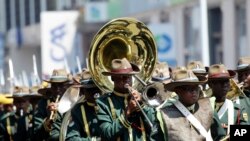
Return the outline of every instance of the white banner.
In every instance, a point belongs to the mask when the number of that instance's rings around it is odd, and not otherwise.
[[[76,23],[78,16],[78,12],[76,11],[64,11],[62,12],[42,12],[41,16],[41,20],[42,48],[42,72],[43,76],[47,76],[51,74],[54,69],[60,69],[65,68],[65,61],[72,51],[73,45],[74,40],[76,32]]]
[[[158,50],[158,60],[162,62],[166,62],[170,65],[168,66],[176,66],[176,55],[175,42],[175,38],[174,27],[173,25],[168,23],[163,23],[165,24],[151,24],[150,23],[149,28],[152,32],[155,38]]]

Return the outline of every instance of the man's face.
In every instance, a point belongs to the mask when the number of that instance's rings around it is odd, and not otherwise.
[[[101,90],[97,87],[93,88],[85,88],[84,90],[84,94],[87,100],[88,101],[93,103],[94,101],[95,103],[95,94],[97,94],[101,95]]]
[[[64,93],[66,89],[65,88],[65,84],[63,83],[52,83],[51,86],[51,90],[53,95],[58,95],[56,94],[60,95]]]
[[[213,95],[217,98],[225,98],[227,93],[230,89],[230,83],[229,79],[223,79],[221,80],[213,80],[209,82],[209,86],[210,86],[213,92]]]
[[[186,106],[190,106],[197,102],[199,97],[199,93],[200,89],[199,89],[198,85],[183,85],[185,86],[180,86],[175,88],[175,92],[178,94],[179,98],[180,101]]]
[[[132,76],[130,75],[114,75],[116,76],[112,76],[112,79],[114,83],[114,89],[118,91],[119,92],[128,92],[128,89],[124,86],[127,84],[129,84],[129,86],[132,86]]]
[[[249,90],[250,88],[250,75],[248,75],[246,79],[244,81],[244,88]]]
[[[241,71],[238,72],[238,79],[239,83],[244,82],[244,81],[248,76],[249,74],[250,76],[250,68],[249,70]]]

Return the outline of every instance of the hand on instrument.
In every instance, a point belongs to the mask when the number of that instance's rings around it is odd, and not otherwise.
[[[50,112],[55,111],[53,112],[57,111],[58,105],[58,103],[52,102],[48,104],[47,108]]]
[[[140,104],[141,99],[141,95],[138,91],[134,90],[132,90],[131,94],[133,95],[128,99],[128,103],[126,111],[126,116],[129,117],[131,113],[135,112],[133,111],[138,111],[139,109],[139,108],[136,102],[137,100]]]

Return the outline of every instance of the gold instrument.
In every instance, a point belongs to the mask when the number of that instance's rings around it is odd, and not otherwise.
[[[243,86],[244,82],[237,84],[238,83],[234,81],[236,80],[230,79],[230,84],[231,90],[227,93],[226,97],[229,99],[234,101],[238,96],[242,96],[246,97],[245,93],[243,91]]]
[[[167,100],[167,94],[168,96],[167,92],[165,92],[164,84],[159,82],[155,82],[153,83],[147,84],[138,77],[139,76],[133,75],[138,81],[142,83],[144,87],[143,86],[142,95],[143,101],[148,105],[152,107],[157,107],[161,105],[164,101],[166,98]]]
[[[152,130],[153,127],[153,124],[152,123],[149,119],[144,111],[137,100],[135,100],[136,103],[138,108],[139,108],[141,112],[145,118]],[[133,93],[134,89],[133,88],[128,85],[130,84],[125,84],[125,86],[123,87],[125,87],[129,90],[129,94],[134,98],[132,99],[135,99],[132,93]]]
[[[109,92],[113,91],[114,86],[112,81],[109,76],[102,75],[102,71],[110,71],[111,67],[111,63],[113,59],[118,59],[127,58],[131,62],[135,64],[140,67],[140,72],[138,75],[143,81],[147,81],[150,78],[155,66],[157,58],[157,50],[155,41],[153,36],[151,32],[146,26],[146,25],[139,21],[133,18],[118,18],[120,19],[115,19],[111,21],[102,27],[95,36],[91,43],[91,47],[89,53],[89,58],[88,62],[89,66],[88,66],[94,81],[99,88],[104,92]],[[142,87],[140,83],[134,81],[132,87]]]
[[[81,88],[72,86],[68,88],[63,95],[58,103],[58,112],[62,114],[66,112],[73,107],[73,106],[77,101],[79,98],[80,93],[80,89]]]
[[[73,106],[67,111],[63,118],[61,126],[60,131],[59,141],[65,141],[66,139],[67,131],[69,123],[70,124],[72,116],[71,118],[71,110],[74,106],[75,105],[79,103],[82,103],[86,101],[85,96],[81,96],[77,101],[78,102],[75,102]]]
[[[51,113],[49,119],[50,120],[54,120],[55,118],[56,112],[55,111],[51,111]],[[57,99],[56,97],[55,103],[58,103],[60,96],[61,95],[57,95]]]

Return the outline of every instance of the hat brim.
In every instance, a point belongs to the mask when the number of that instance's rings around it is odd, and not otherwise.
[[[64,83],[69,82],[69,80],[42,80],[49,83]]]
[[[250,65],[246,66],[246,67],[234,70],[234,71],[238,72],[250,70]]]
[[[139,73],[140,72],[136,72],[122,73],[108,72],[102,72],[102,74],[106,76],[117,75],[134,75]]]
[[[211,80],[220,80],[231,79],[235,77],[236,73],[236,72],[232,70],[228,70],[229,74],[229,76],[227,77],[208,77],[209,82]]]
[[[37,94],[46,95],[46,93],[51,89],[49,88],[41,88],[43,89],[39,89],[37,92],[39,93]]]
[[[21,99],[29,98],[33,98],[42,97],[42,95],[41,94],[37,94],[34,93],[30,94],[13,94],[12,96],[8,96],[8,98]]]
[[[197,76],[199,80],[200,81],[194,82],[187,82],[189,81],[183,82],[179,81],[175,82],[171,82],[169,83],[164,85],[164,87],[166,90],[173,91],[176,87],[180,86],[189,85],[198,85],[203,84],[207,82],[207,78],[203,76]]]
[[[127,73],[123,73],[119,72],[121,73],[117,72],[102,72],[102,74],[106,76],[117,75],[133,75],[138,74],[140,70],[138,66],[132,63],[130,63],[132,67],[132,70],[134,71]]]

